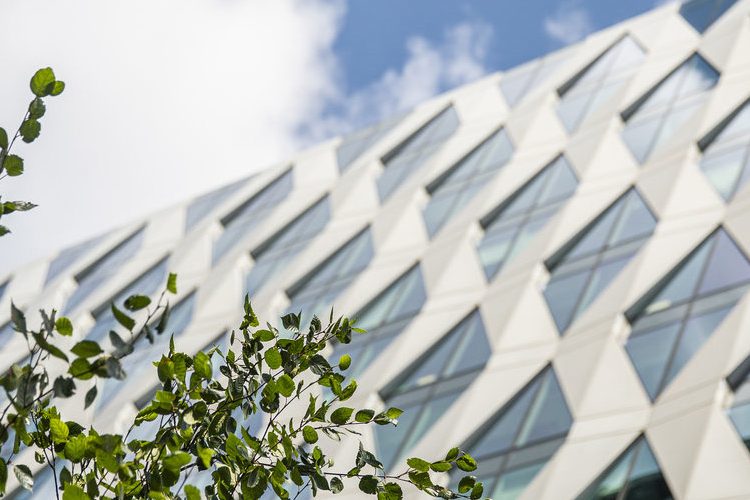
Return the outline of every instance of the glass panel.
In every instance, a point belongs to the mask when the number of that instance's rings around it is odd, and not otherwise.
[[[688,257],[686,262],[678,264],[677,269],[677,273],[667,282],[659,293],[646,308],[645,312],[648,314],[682,302],[692,296],[705,266],[705,262],[711,251],[712,244],[712,240],[707,240],[701,244],[698,250]]]
[[[686,21],[694,27],[696,31],[702,33],[709,27],[731,7],[737,0],[692,0],[684,3],[680,9],[680,13]]]
[[[384,120],[384,121],[349,135],[344,138],[336,153],[340,172],[345,172],[358,157],[389,132],[401,120],[402,116],[400,115]]]
[[[572,425],[572,418],[554,373],[550,369],[542,382],[534,404],[531,408],[521,432],[517,439],[518,446],[537,442],[541,440],[566,434]]]
[[[447,362],[441,376],[445,377],[475,369],[479,369],[486,363],[490,356],[491,348],[487,339],[483,324],[477,313],[469,321],[467,325],[460,334],[455,334],[458,340],[453,350],[451,359]]]
[[[626,349],[647,393],[653,399],[657,396],[663,386],[662,380],[675,344],[680,327],[679,323],[667,325],[652,331],[629,338],[626,344]]]
[[[716,242],[711,258],[706,269],[698,293],[704,294],[713,292],[750,281],[750,263],[730,238],[725,231],[720,230],[714,238]]]
[[[723,198],[726,202],[731,198],[735,191],[742,173],[745,160],[748,155],[747,149],[743,147],[740,149],[735,149],[715,154],[706,153],[700,165],[704,173],[712,184]]]
[[[189,204],[186,211],[185,228],[186,232],[193,228],[197,224],[201,221],[218,205],[224,200],[228,198],[247,182],[250,178],[246,178],[241,180],[219,188],[196,198]]]
[[[7,287],[10,282],[10,280],[8,280],[0,284],[0,300],[2,299],[4,294]]]
[[[58,276],[74,263],[88,251],[95,247],[99,243],[101,242],[106,235],[101,235],[63,250],[58,255],[50,264],[47,273],[45,280],[45,286]],[[0,287],[0,298],[2,298],[3,292],[3,288],[6,283]]]
[[[544,296],[559,332],[565,331],[571,322],[581,294],[588,281],[590,274],[589,270],[562,277],[553,277],[547,285],[544,291]]]
[[[531,403],[535,397],[539,384],[539,380],[535,379],[530,385],[523,389],[520,396],[512,402],[510,406],[501,413],[496,423],[487,431],[482,433],[481,439],[471,447],[471,453],[476,457],[481,457],[493,455],[505,451],[510,448],[515,441],[520,427]]]
[[[746,404],[745,405],[734,407],[729,410],[729,416],[746,445],[750,448],[750,405]]]
[[[643,163],[650,152],[654,141],[662,122],[659,116],[655,116],[647,119],[636,122],[635,120],[623,130],[623,139],[639,163]]]
[[[516,500],[520,495],[543,467],[546,462],[541,462],[504,473],[494,490],[492,496],[493,500]]]

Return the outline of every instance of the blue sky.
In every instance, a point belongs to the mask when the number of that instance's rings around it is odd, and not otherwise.
[[[64,94],[48,102],[40,140],[18,148],[26,163],[26,174],[0,185],[3,198],[33,201],[39,208],[8,221],[14,236],[0,240],[0,279],[14,268],[182,201],[278,162],[315,143],[410,108],[450,88],[518,64],[585,37],[589,33],[645,11],[664,0],[231,0],[131,0],[127,2],[103,2],[99,0],[5,0],[0,18],[0,44],[14,49],[0,54],[4,78],[0,80],[0,125],[10,129],[24,113],[29,98],[28,79],[38,67],[52,66],[67,86]]]
[[[404,65],[408,54],[405,48],[408,39],[418,35],[437,44],[451,26],[463,22],[491,24],[493,31],[486,60],[487,67],[492,70],[503,70],[540,56],[566,44],[559,37],[555,38],[544,26],[551,19],[564,19],[572,13],[580,13],[585,19],[586,32],[598,30],[652,9],[656,2],[652,0],[589,0],[585,1],[533,0],[512,1],[506,0],[380,0],[376,1],[353,0],[348,3],[348,8],[342,29],[334,46],[345,70],[347,85],[354,90],[375,80],[390,67]]]

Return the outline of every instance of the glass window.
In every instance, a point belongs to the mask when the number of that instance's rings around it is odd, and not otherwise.
[[[213,264],[217,263],[241,238],[248,234],[272,212],[281,202],[287,198],[293,187],[293,178],[292,169],[290,168],[221,220],[224,230],[214,244],[213,251]]]
[[[47,273],[45,280],[45,286],[58,276],[81,257],[88,251],[101,242],[105,235],[101,235],[65,249],[60,252],[50,264]],[[0,299],[2,296],[2,291],[0,288]]]
[[[750,358],[747,358],[728,378],[728,382],[734,391],[734,400],[732,405],[728,412],[730,419],[740,435],[746,447],[750,450]]]
[[[190,231],[193,227],[201,221],[218,205],[233,194],[240,188],[248,182],[249,178],[246,178],[221,187],[210,192],[195,198],[188,206],[186,211],[185,228],[186,232]]]
[[[354,335],[350,344],[336,344],[331,359],[336,363],[341,355],[348,354],[352,357],[352,362],[347,372],[348,376],[358,378],[375,358],[408,326],[414,317],[418,314],[426,300],[426,295],[420,266],[416,265],[389,286],[359,312],[353,316],[357,319],[357,327],[367,330],[367,335]]]
[[[706,91],[714,86],[719,78],[719,73],[698,54],[696,53],[674,70],[653,89],[622,114],[623,119],[626,123],[623,133],[623,139],[639,162],[643,163],[655,148],[669,139],[675,130],[684,125],[707,98]]]
[[[457,212],[468,203],[479,190],[488,183],[500,169],[505,165],[512,155],[513,146],[504,128],[494,133],[470,153],[429,186],[427,190],[431,198],[424,211],[424,217],[428,232],[432,236]]]
[[[489,359],[490,348],[479,311],[475,310],[448,333],[431,349],[381,394],[386,406],[396,406],[404,410],[397,427],[386,426],[376,428],[375,433],[378,455],[387,470],[397,464],[430,428],[450,407],[453,403],[473,381]]]
[[[714,131],[708,136],[715,136],[704,150],[700,166],[705,175],[723,198],[728,202],[735,194],[750,178],[750,101],[744,104],[739,110],[717,127],[719,131]]]
[[[627,313],[633,328],[625,347],[648,395],[654,400],[700,348],[732,309],[750,283],[750,263],[726,232],[720,228],[679,264],[669,276],[648,293],[635,312]]]
[[[288,310],[295,313],[302,312],[308,317],[327,314],[327,310],[332,306],[335,298],[349,286],[369,263],[374,253],[369,226],[350,240],[288,290],[287,294],[291,302]]]
[[[638,499],[661,500],[671,500],[673,497],[645,437],[641,436],[601,475],[579,496],[577,500],[634,500]]]
[[[359,131],[353,133],[344,137],[336,152],[340,172],[343,173],[351,167],[352,163],[374,144],[392,130],[394,126],[399,123],[403,116],[403,114],[390,118]]]
[[[680,13],[687,22],[692,25],[695,30],[702,33],[727,11],[737,0],[690,0],[683,3],[680,9]]]
[[[563,52],[558,52],[550,55],[541,60],[534,61],[513,69],[503,75],[500,83],[500,87],[507,103],[511,107],[515,107],[529,92],[543,83],[559,68],[561,64],[567,57],[567,53]]]
[[[564,332],[574,320],[588,307],[619,273],[647,240],[655,229],[656,219],[634,188],[629,190],[570,242],[564,248],[562,255],[556,255],[548,265],[550,279],[544,291],[545,298],[560,333]]]
[[[457,129],[459,125],[459,119],[454,107],[450,106],[433,118],[382,159],[384,169],[377,181],[378,190],[381,201],[385,201],[409,176],[413,171],[417,169],[440,148],[443,144]]]
[[[491,492],[493,498],[517,498],[562,444],[572,426],[572,418],[553,369],[548,366],[530,382],[483,427],[468,446],[469,452],[479,462],[478,479],[484,482],[485,491]]]
[[[558,114],[563,124],[569,132],[575,131],[586,116],[596,110],[598,106],[620,90],[645,58],[645,54],[638,44],[628,35],[622,38],[596,59],[593,63],[559,91],[560,101],[558,108]]]
[[[142,227],[122,241],[94,263],[74,277],[78,286],[68,300],[63,310],[63,314],[67,315],[85,300],[92,292],[117,273],[121,267],[137,253],[143,242],[145,227]]]
[[[9,321],[0,327],[0,349],[4,348],[8,343],[12,340],[15,333],[12,322]]]
[[[110,330],[116,329],[118,324],[111,311],[110,303],[115,303],[118,308],[122,309],[124,300],[131,295],[136,294],[140,295],[151,296],[157,292],[160,286],[166,284],[168,258],[165,257],[160,261],[117,293],[114,297],[99,307],[97,311],[93,313],[95,324],[87,335],[87,339],[100,342],[107,338]]]
[[[487,278],[491,279],[512,256],[523,250],[536,234],[576,190],[578,180],[566,159],[562,155],[544,168],[514,194],[490,214],[482,224],[484,228],[484,235],[478,247],[478,252]]]
[[[330,205],[328,195],[309,208],[286,226],[271,237],[256,250],[252,254],[254,261],[253,266],[246,278],[246,291],[253,296],[279,270],[288,266],[294,257],[298,255],[323,229],[327,224],[330,218]]]
[[[10,279],[9,279],[2,283],[0,283],[0,299],[1,301],[3,297],[9,283],[10,283]]]

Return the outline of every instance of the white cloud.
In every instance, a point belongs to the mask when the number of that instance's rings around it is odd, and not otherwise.
[[[418,37],[407,42],[408,60],[402,68],[389,70],[375,84],[350,94],[342,87],[342,73],[332,48],[345,12],[345,0],[286,0],[258,1],[196,0],[105,2],[99,0],[7,0],[0,21],[0,44],[14,49],[0,54],[4,77],[0,82],[0,125],[10,128],[22,115],[29,97],[28,78],[36,68],[50,65],[68,85],[63,95],[49,100],[40,140],[19,150],[26,160],[27,172],[23,177],[0,181],[0,192],[12,199],[27,199],[41,206],[22,216],[3,219],[15,233],[0,240],[0,276],[21,264],[231,180],[283,158],[311,141],[409,107],[444,89],[481,76],[491,30],[486,25],[462,24],[448,31],[437,45]]]
[[[587,11],[581,7],[569,2],[561,5],[553,15],[544,19],[544,32],[552,39],[566,45],[580,40],[593,31],[593,23]]]

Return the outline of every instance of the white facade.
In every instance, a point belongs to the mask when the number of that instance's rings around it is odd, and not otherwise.
[[[108,302],[148,270],[154,271],[133,286],[139,293],[163,285],[167,271],[178,273],[180,298],[186,298],[178,340],[181,350],[198,351],[239,323],[249,275],[254,307],[261,318],[272,318],[289,309],[313,307],[324,315],[332,302],[338,312],[369,317],[373,358],[362,366],[355,406],[425,402],[412,410],[426,425],[402,420],[408,442],[388,444],[366,433],[364,443],[387,456],[396,444],[409,456],[437,457],[456,444],[472,450],[481,463],[497,466],[485,479],[488,495],[499,476],[495,498],[551,499],[574,498],[606,475],[611,498],[651,498],[706,499],[750,498],[750,456],[740,432],[750,437],[750,416],[744,416],[743,362],[750,356],[750,233],[750,122],[750,46],[750,0],[724,1],[728,9],[701,33],[696,29],[705,2],[714,17],[725,10],[714,1],[686,4],[670,4],[597,33],[582,42],[511,71],[494,74],[428,101],[404,116],[350,137],[333,139],[202,200],[189,201],[112,232],[81,248],[20,269],[0,283],[0,366],[21,359],[24,342],[5,331],[11,298],[27,311],[56,307],[74,320],[74,341],[106,331]],[[67,412],[101,430],[119,430],[158,379],[149,363],[125,367],[129,378],[119,386],[99,387],[103,401],[81,414],[80,401],[66,402]],[[505,414],[529,427],[502,433],[491,425]],[[372,302],[393,296],[388,312],[409,301],[402,311],[377,315]],[[277,232],[302,216],[306,219],[286,232],[297,241],[278,240]],[[614,480],[618,464],[629,465],[620,489]],[[353,455],[353,442],[341,448],[340,462]],[[456,358],[437,364],[441,346]],[[501,439],[511,435],[506,448],[480,439]],[[500,224],[526,231],[510,238]],[[557,416],[547,423],[534,419],[536,415]],[[158,344],[138,359],[165,349]],[[584,270],[590,275],[564,280]],[[441,370],[424,368],[428,360]]]

